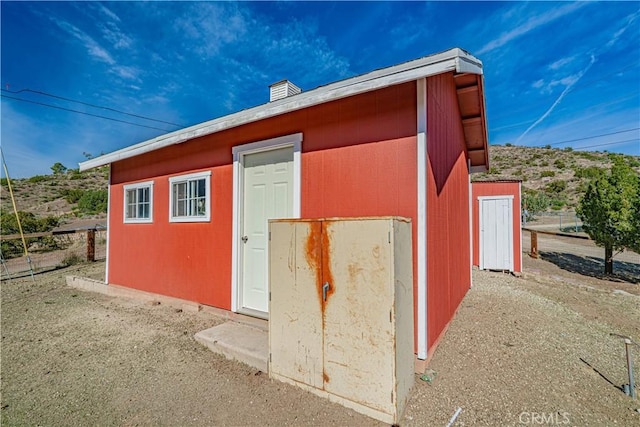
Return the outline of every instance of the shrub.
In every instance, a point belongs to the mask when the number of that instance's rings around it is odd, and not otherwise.
[[[78,208],[81,213],[88,214],[107,213],[108,194],[107,190],[85,190],[78,201]]]
[[[556,180],[547,184],[545,188],[548,193],[558,194],[561,193],[566,190],[567,186],[567,185],[566,181],[560,180]]]
[[[566,146],[563,150],[567,152],[572,152],[573,150],[573,148],[569,146],[567,148]]]
[[[555,176],[555,172],[550,170],[545,170],[547,171],[543,171],[540,173],[540,177],[551,177]]]
[[[552,148],[550,144],[548,144],[543,147],[546,149],[551,149]]]
[[[596,155],[590,152],[582,151],[581,151],[577,153],[579,156],[587,160],[591,160],[594,161],[599,159],[599,156]]]
[[[591,179],[595,178],[599,176],[603,173],[603,169],[596,166],[590,166],[585,168],[579,167],[574,168],[574,176],[578,178],[586,178]]]
[[[18,213],[24,234],[50,231],[58,225],[60,220],[58,217],[50,216],[42,218],[37,218],[32,212],[27,212],[19,211]],[[5,211],[0,213],[0,228],[3,235],[17,234],[20,232],[16,216],[13,212]],[[11,240],[2,240],[1,245],[1,249],[3,257],[10,258],[21,255],[24,251],[21,239],[13,239]],[[58,244],[50,237],[46,236],[45,237],[25,239],[28,246],[34,243],[39,243],[43,250],[53,250],[58,248]]]
[[[635,168],[640,167],[640,157],[633,156],[631,155],[627,155],[626,158],[627,162],[631,168]]]
[[[77,203],[83,195],[84,191],[80,189],[65,189],[61,191],[61,196],[65,198],[65,200],[69,203]]]
[[[65,267],[78,264],[84,262],[84,259],[80,256],[79,255],[74,253],[70,253],[61,261],[61,265]]]
[[[567,166],[566,165],[563,160],[559,159],[558,159],[554,161],[554,166],[555,166],[559,169],[563,169]]]
[[[31,177],[27,180],[31,183],[36,183],[44,181],[48,179],[47,176],[43,175],[36,175]]]
[[[75,180],[80,179],[84,176],[82,174],[77,168],[75,169],[68,169],[67,172],[71,180]]]
[[[505,146],[507,147],[511,147],[514,145],[510,143],[506,143]]]

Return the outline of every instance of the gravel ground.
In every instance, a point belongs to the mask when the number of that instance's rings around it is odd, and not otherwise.
[[[73,425],[128,426],[144,425],[193,426],[218,425],[382,425],[376,421],[298,389],[269,379],[268,375],[214,354],[194,341],[194,333],[223,321],[208,312],[188,313],[164,306],[78,291],[65,286],[65,275],[102,278],[105,263],[75,266],[37,276],[34,284],[29,277],[2,282],[1,416],[3,426],[26,425],[65,426]],[[525,275],[521,278],[499,273],[474,271],[474,283],[429,365],[436,375],[430,383],[418,377],[402,425],[446,425],[458,407],[463,408],[454,425],[519,425],[550,424],[573,425],[640,425],[640,400],[634,402],[619,389],[627,380],[622,340],[608,335],[613,332],[632,336],[640,342],[640,299],[637,284],[611,282],[565,270],[547,261],[525,258]],[[640,377],[640,347],[634,348],[636,377]]]

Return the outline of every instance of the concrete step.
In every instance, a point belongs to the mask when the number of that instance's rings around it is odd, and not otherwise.
[[[223,355],[229,359],[233,360],[237,360],[264,372],[268,372],[268,331],[264,328],[251,326],[233,321],[229,321],[214,327],[196,333],[194,337],[196,341],[204,345],[214,352]]]

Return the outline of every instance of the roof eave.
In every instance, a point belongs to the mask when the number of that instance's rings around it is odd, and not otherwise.
[[[482,62],[462,49],[455,48],[447,51],[432,55],[337,82],[273,102],[268,103],[159,136],[137,144],[80,163],[78,168],[82,171],[102,166],[217,132],[305,108],[359,94],[447,72],[482,74]],[[484,99],[482,103],[484,110]]]

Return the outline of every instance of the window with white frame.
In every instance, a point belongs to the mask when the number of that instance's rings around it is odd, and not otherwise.
[[[124,223],[149,223],[153,221],[153,181],[124,185]]]
[[[210,221],[210,181],[211,171],[203,172],[169,178],[170,186],[170,222],[187,222]]]

